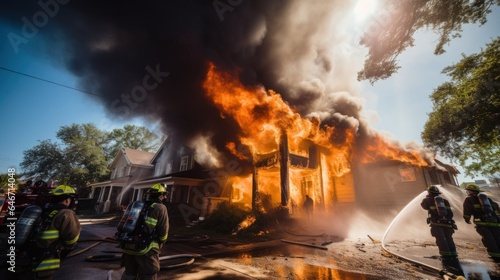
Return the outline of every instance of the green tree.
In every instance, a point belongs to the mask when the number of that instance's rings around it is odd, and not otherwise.
[[[115,129],[111,132],[101,131],[94,124],[88,123],[86,124],[74,124],[61,127],[56,134],[59,144],[50,140],[41,141],[38,145],[24,152],[23,160],[20,165],[23,169],[25,176],[45,180],[56,180],[60,184],[67,184],[82,188],[91,183],[102,181],[109,177],[108,165],[120,147],[129,147],[135,149],[150,151],[158,149],[161,138],[144,127],[139,127],[127,124],[123,129]]]
[[[23,160],[20,165],[25,172],[24,174],[28,177],[43,178],[47,179],[52,178],[57,179],[60,173],[60,171],[64,166],[64,155],[63,151],[58,144],[49,140],[39,141],[39,144],[31,149],[24,151],[24,155]]]
[[[479,53],[465,56],[457,63],[444,69],[443,73],[447,74],[452,80],[439,86],[432,94],[433,110],[430,114],[422,133],[422,139],[426,145],[451,159],[458,160],[465,170],[467,175],[492,175],[499,172],[500,168],[500,45],[500,36],[487,45],[487,48]]]
[[[60,144],[47,140],[41,141],[40,144],[24,152],[23,160],[20,164],[24,171],[25,176],[45,180],[51,179],[56,181],[60,184],[67,184],[79,187],[83,187],[89,183],[101,180],[108,174],[104,152],[102,147],[106,144],[106,138],[104,133],[98,129],[92,124],[73,124],[69,126],[62,126],[57,133],[57,137],[61,142]]]
[[[108,160],[112,160],[118,151],[122,148],[126,147],[139,150],[150,152],[155,152],[159,148],[161,144],[164,139],[156,134],[145,127],[132,125],[126,125],[122,128],[113,130],[108,134],[109,140],[108,155],[112,156]]]
[[[366,46],[369,52],[363,68],[358,74],[358,80],[368,80],[372,83],[380,79],[386,79],[396,72],[400,68],[397,63],[397,58],[405,49],[414,45],[414,33],[422,28],[430,29],[439,34],[439,39],[434,51],[435,55],[445,53],[444,46],[454,38],[460,37],[463,24],[473,23],[483,25],[487,20],[487,16],[491,11],[492,5],[500,5],[500,0],[454,0],[450,1],[438,0],[381,0],[378,4],[382,7],[377,17],[360,40],[360,44]]]
[[[69,126],[62,126],[57,133],[57,138],[61,140],[65,145],[64,151],[66,164],[59,169],[61,173],[61,180],[64,182],[71,182],[78,186],[85,186],[89,183],[100,181],[106,178],[109,174],[107,167],[108,164],[106,160],[105,148],[109,141],[105,132],[98,129],[94,124],[89,123],[87,124],[73,124]]]
[[[19,174],[15,174],[12,176],[6,173],[2,174],[0,174],[0,196],[1,198],[2,194],[7,193],[10,188],[11,190],[11,184],[10,184],[12,181],[11,177],[15,179],[13,183],[14,183],[14,189],[17,189],[19,185],[19,181],[18,181],[20,176]],[[9,179],[11,180],[9,183]]]

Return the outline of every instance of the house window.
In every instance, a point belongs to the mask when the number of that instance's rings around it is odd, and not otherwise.
[[[181,158],[181,161],[179,171],[184,171],[188,169],[189,156],[185,156]]]
[[[155,164],[155,167],[154,176],[158,176],[161,175],[161,166],[162,166],[161,162],[157,161]]]
[[[116,173],[116,177],[114,178],[120,178],[124,176],[125,176],[125,171],[128,169],[126,168],[128,167],[125,166],[117,168],[118,169]]]
[[[169,174],[172,173],[172,163],[173,165],[172,161],[170,161],[167,163],[166,172],[165,174]],[[182,164],[181,165],[182,167]]]
[[[311,194],[310,191],[311,189],[312,191],[312,178],[308,176],[309,177],[303,177],[301,183],[301,187],[302,193],[303,195],[307,194]]]
[[[399,172],[403,183],[404,182],[412,182],[416,181],[415,172],[413,166],[409,165],[403,165],[399,166]]]

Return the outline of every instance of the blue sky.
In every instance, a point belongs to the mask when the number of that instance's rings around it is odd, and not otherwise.
[[[485,27],[465,26],[462,38],[455,39],[446,47],[447,53],[439,56],[432,55],[438,37],[427,30],[416,35],[415,47],[407,49],[399,58],[401,69],[389,79],[378,82],[373,86],[366,82],[362,82],[362,95],[365,99],[365,112],[372,120],[373,127],[390,135],[401,142],[414,142],[421,143],[420,134],[432,106],[429,96],[435,88],[448,78],[441,73],[443,68],[459,60],[462,53],[469,54],[477,52],[490,40],[500,35],[498,28],[500,22],[499,9],[495,9]],[[92,122],[102,129],[108,130],[128,124],[146,125],[155,131],[156,127],[152,124],[148,124],[139,119],[124,121],[115,120],[106,114],[103,106],[88,94],[10,72],[0,69],[0,114],[2,121],[2,137],[0,137],[0,173],[6,173],[8,168],[14,167],[19,170],[19,164],[23,158],[23,152],[38,144],[40,140],[51,139],[55,140],[55,134],[60,127],[74,123],[82,124]],[[7,35],[11,28],[0,24],[0,36],[5,39],[0,40],[0,67],[9,69],[72,87],[77,87],[76,78],[63,69],[59,61],[52,61],[45,57],[43,49],[39,49],[42,34],[35,36],[16,53],[7,39]],[[462,182],[466,179],[461,175],[458,182]]]

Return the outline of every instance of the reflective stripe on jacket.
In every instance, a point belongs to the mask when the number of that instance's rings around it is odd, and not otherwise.
[[[60,258],[56,253],[64,248],[69,249],[73,248],[79,238],[81,226],[74,211],[66,208],[62,209],[60,205],[55,205],[55,207],[60,209],[52,210],[49,214],[47,219],[53,220],[47,228],[41,230],[37,238],[37,247],[41,248],[46,250],[46,258],[42,260],[40,264],[33,271],[40,271],[54,269],[58,269],[60,266]]]
[[[48,259],[42,260],[42,262],[33,270],[36,271],[43,271],[47,270],[58,269],[60,266],[60,259],[58,258],[50,258]]]

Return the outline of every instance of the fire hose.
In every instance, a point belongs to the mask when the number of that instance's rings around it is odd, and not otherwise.
[[[176,254],[178,255],[160,256],[159,259],[161,261],[170,260],[184,258],[188,258],[188,260],[184,262],[175,264],[167,265],[161,265],[160,267],[162,270],[175,268],[189,265],[194,263],[196,257],[202,257],[198,254]],[[114,254],[110,254],[92,255],[85,258],[85,261],[90,262],[106,262],[120,260],[122,256],[121,252],[110,251],[106,251]],[[119,243],[114,237],[107,237],[100,239],[90,239],[78,240],[81,242],[98,241],[82,249],[67,255],[67,258],[73,257],[80,254],[85,252],[104,242]],[[209,237],[205,235],[193,235],[188,238],[182,237],[184,238],[173,239],[168,242],[193,242],[207,240]]]
[[[292,235],[296,236],[309,237],[321,237],[325,235],[325,233],[315,234],[300,234],[291,232],[287,230],[283,227],[281,225],[278,221],[279,220],[275,220],[279,228],[286,233]]]

